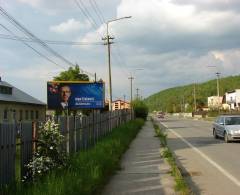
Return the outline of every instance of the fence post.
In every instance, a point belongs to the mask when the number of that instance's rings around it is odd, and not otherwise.
[[[21,145],[20,149],[21,159],[21,177],[23,180],[25,175],[26,177],[27,173],[27,169],[26,166],[30,161],[32,158],[32,153],[33,155],[32,149],[33,139],[33,127],[32,122],[25,122],[23,123],[22,124],[22,128],[20,133],[21,139]]]
[[[75,130],[74,132],[75,127],[75,123],[74,116],[68,116],[68,135],[69,139],[68,141],[69,149],[69,153],[75,152]]]
[[[88,146],[88,142],[87,129],[87,117],[85,116],[83,117],[82,118],[82,123],[83,137],[83,146],[85,150],[86,150]]]
[[[67,136],[66,138],[67,130],[67,117],[65,116],[61,116],[58,118],[58,122],[61,134],[64,136],[64,141],[61,146],[61,149],[65,152],[67,153]]]
[[[16,144],[16,133],[14,124],[10,124],[4,123],[5,124],[0,124],[0,160],[0,186],[6,185],[9,184],[15,180],[15,172]]]
[[[76,116],[75,119],[75,136],[76,134],[75,141],[76,141],[75,144],[76,142],[75,147],[77,153],[81,148],[81,143],[80,145],[81,141],[81,123],[80,119],[81,120],[79,116]]]

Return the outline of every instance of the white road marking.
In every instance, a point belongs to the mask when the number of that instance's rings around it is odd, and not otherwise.
[[[169,128],[168,126],[163,123],[162,124],[166,127],[167,127],[169,131],[170,131],[176,136],[179,138],[191,148],[206,160],[212,165],[216,168],[224,175],[227,177],[234,183],[238,186],[240,187],[240,181],[228,172],[218,164],[201,151],[195,147],[180,135],[174,131],[175,130]]]

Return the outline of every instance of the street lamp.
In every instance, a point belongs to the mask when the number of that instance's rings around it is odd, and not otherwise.
[[[111,63],[110,48],[110,44],[112,44],[112,42],[110,42],[110,39],[114,39],[113,38],[109,36],[109,24],[112,22],[118,21],[119,20],[131,18],[131,16],[126,16],[128,17],[123,17],[107,21],[106,23],[107,27],[107,37],[103,40],[107,40],[107,43],[106,43],[108,50],[108,64],[109,80],[109,111],[112,111],[112,87],[111,72]]]

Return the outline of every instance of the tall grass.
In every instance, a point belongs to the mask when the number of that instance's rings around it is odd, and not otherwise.
[[[133,140],[144,123],[143,119],[136,119],[125,124],[115,129],[113,129],[112,133],[105,137],[92,148],[86,151],[82,151],[71,156],[67,168],[63,169],[55,170],[47,176],[36,182],[24,185],[18,186],[14,191],[12,190],[8,191],[8,194],[47,195],[80,195],[99,194],[102,188],[109,178],[114,172],[115,170],[119,169],[119,164],[121,156],[126,150],[132,140]]]

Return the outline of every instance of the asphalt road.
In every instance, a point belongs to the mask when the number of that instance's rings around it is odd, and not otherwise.
[[[158,121],[167,128],[168,136],[168,144],[170,148],[174,153],[181,168],[184,176],[195,194],[231,195],[240,194],[240,143],[226,143],[220,139],[214,139],[212,135],[212,124],[211,122],[188,119],[166,118]]]

